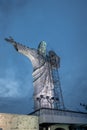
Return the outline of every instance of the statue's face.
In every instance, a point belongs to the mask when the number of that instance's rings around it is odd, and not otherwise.
[[[46,42],[45,41],[41,41],[39,45],[39,48],[38,49],[40,54],[44,55],[45,57],[46,53]]]
[[[46,42],[42,41],[40,45],[40,48],[43,54],[46,50]]]

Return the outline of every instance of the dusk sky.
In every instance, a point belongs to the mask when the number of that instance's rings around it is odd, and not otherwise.
[[[61,87],[62,89],[64,101],[66,109],[70,109],[71,110],[87,112],[80,104],[81,103],[87,104],[87,0],[0,0],[0,112],[27,114],[33,111],[33,85],[32,80],[33,82],[32,74],[33,70],[32,65],[28,58],[17,52],[12,45],[6,42],[4,38],[11,36],[18,42],[31,48],[37,48],[40,41],[44,40],[47,44],[47,51],[52,50],[56,52],[60,56],[61,60],[59,72],[60,76]]]

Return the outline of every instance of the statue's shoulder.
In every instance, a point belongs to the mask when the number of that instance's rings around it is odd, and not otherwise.
[[[33,52],[38,53],[37,49],[28,47],[28,49],[32,50]]]
[[[39,57],[38,50],[34,48],[30,48],[28,47],[30,54],[31,52],[33,56],[38,57],[38,55]]]

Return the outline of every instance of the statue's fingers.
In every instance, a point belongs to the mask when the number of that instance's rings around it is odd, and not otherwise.
[[[13,42],[13,39],[5,38],[6,41],[12,44],[13,44],[14,40]]]
[[[10,40],[11,39],[5,38],[5,40],[9,42]]]
[[[6,41],[15,46],[16,44],[16,43],[12,37],[8,37],[10,38],[5,38]]]

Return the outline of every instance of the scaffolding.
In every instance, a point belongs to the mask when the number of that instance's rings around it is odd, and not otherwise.
[[[64,110],[65,109],[64,104],[62,92],[60,80],[58,70],[60,66],[60,57],[56,55],[57,54],[53,51],[49,51],[50,66],[51,66],[52,79],[53,81],[52,80],[54,87],[53,91],[54,93],[54,97],[52,97],[54,101],[54,108],[56,109],[60,109]]]

